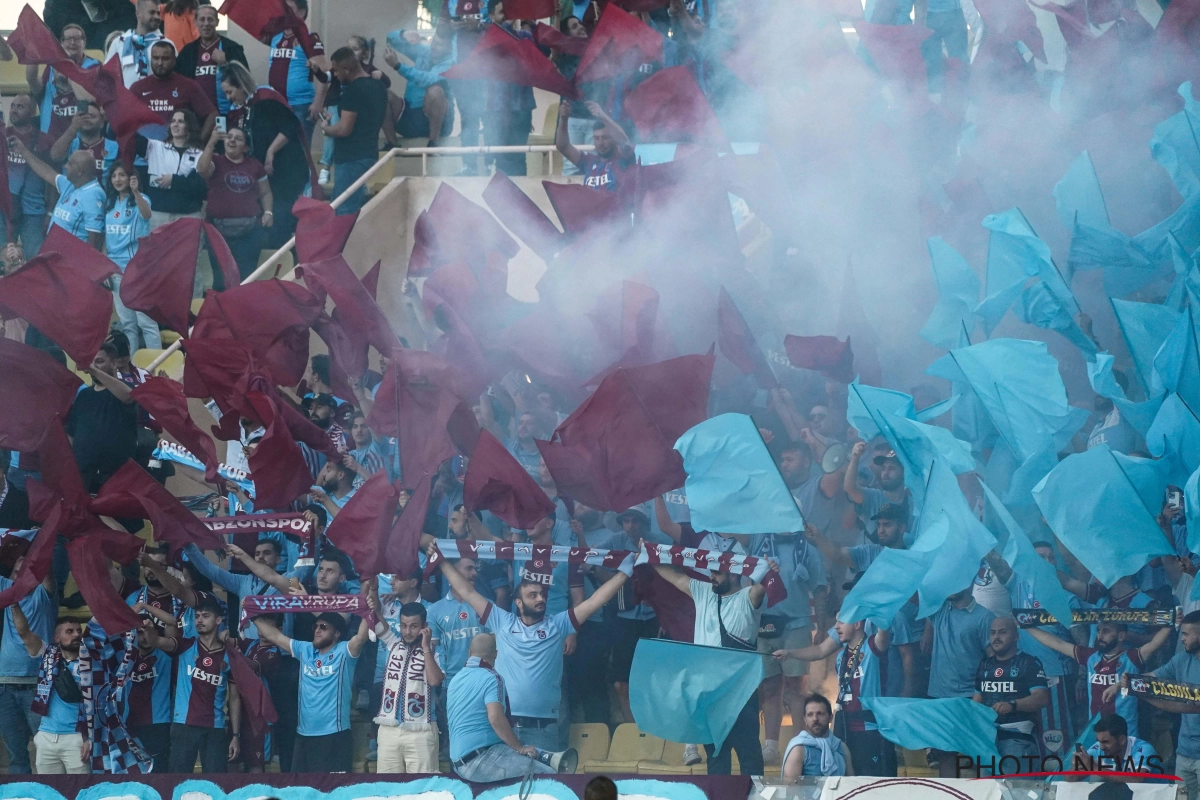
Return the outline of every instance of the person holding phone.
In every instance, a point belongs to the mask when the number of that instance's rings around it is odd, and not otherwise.
[[[121,300],[120,289],[124,271],[137,251],[140,239],[150,233],[151,203],[141,192],[137,173],[130,174],[123,163],[117,162],[110,168],[105,181],[106,204],[105,209],[105,246],[107,255],[121,271],[111,278],[115,307],[121,327],[128,339],[131,353],[141,346],[150,349],[161,349],[162,345],[158,325],[147,314],[127,308]]]
[[[273,196],[267,173],[262,163],[250,155],[245,131],[235,128],[227,132],[215,128],[197,162],[197,172],[207,181],[209,221],[219,230],[229,246],[243,280],[257,268],[259,254],[265,243],[266,230],[274,224]],[[214,270],[214,290],[225,288]],[[224,154],[215,153],[217,142],[224,142]]]

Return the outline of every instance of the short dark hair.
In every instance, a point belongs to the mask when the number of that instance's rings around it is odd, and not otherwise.
[[[155,41],[151,47],[151,50],[158,48],[169,48],[173,54],[177,54],[176,48],[173,42],[168,39],[165,38]]]
[[[399,617],[420,617],[423,626],[427,620],[427,612],[424,606],[418,602],[409,602],[402,605],[399,612]]]
[[[807,705],[811,703],[817,703],[825,706],[826,710],[832,715],[832,706],[829,700],[823,695],[814,692],[806,696],[802,704],[802,709],[806,709]]]
[[[781,455],[788,452],[798,452],[802,454],[810,460],[812,460],[812,451],[808,444],[802,441],[797,440],[782,445],[779,451]]]
[[[327,386],[331,384],[330,375],[330,357],[326,354],[319,354],[313,356],[311,360],[311,366],[313,374]]]
[[[330,625],[340,638],[344,636],[346,628],[346,621],[339,612],[324,612],[316,617],[316,623],[325,622]]]
[[[64,25],[60,33],[60,39],[65,38],[66,32],[70,29],[75,29],[77,30],[86,37],[86,32],[80,23],[71,22]]]
[[[332,63],[345,64],[349,62],[359,63],[357,56],[351,48],[347,46],[343,46],[334,51],[331,57]]]
[[[1113,713],[1102,717],[1096,723],[1093,730],[1098,733],[1103,732],[1111,733],[1115,737],[1128,736],[1128,728],[1126,720],[1118,714]]]
[[[293,0],[296,7],[299,11],[307,12],[309,8],[308,0]]]
[[[542,588],[548,590],[546,584],[536,581],[522,578],[517,587],[517,596],[519,597],[523,589],[527,586],[533,586]]]
[[[1181,622],[1184,624],[1200,625],[1200,610],[1190,612],[1183,617]]]
[[[215,596],[205,594],[200,597],[200,599],[195,609],[195,613],[209,612],[218,617],[223,616],[224,612]]]
[[[110,330],[107,340],[113,344],[117,349],[117,358],[129,357],[131,353],[130,346],[130,342],[127,335],[121,330],[115,328]]]
[[[1032,542],[1032,546],[1034,549],[1045,548],[1053,550],[1054,548],[1053,544],[1047,541],[1041,540]]]
[[[589,781],[585,788],[584,800],[617,800],[618,796],[617,788],[614,782],[609,778],[605,776],[596,776]]]
[[[119,347],[111,340],[107,340],[102,343],[99,349],[100,352],[104,352],[108,357],[115,360],[121,357]]]
[[[277,556],[282,554],[282,550],[281,543],[277,540],[271,538],[263,537],[258,539],[255,545],[255,550],[259,546],[265,544],[272,546]]]
[[[64,616],[61,616],[56,619],[54,628],[56,631],[59,626],[72,623],[80,625],[82,627],[83,623],[76,618]]]

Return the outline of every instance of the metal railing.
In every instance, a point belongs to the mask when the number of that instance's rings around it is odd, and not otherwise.
[[[524,145],[516,146],[441,147],[393,148],[381,156],[378,161],[344,191],[330,203],[334,210],[344,204],[358,189],[362,187],[387,164],[397,157],[422,157],[422,176],[426,176],[429,157],[449,157],[467,155],[530,153],[546,154],[548,161],[556,150],[554,145]],[[266,275],[281,262],[284,257],[295,246],[294,234],[284,245],[274,252],[241,282],[241,286],[257,280]],[[169,346],[147,366],[147,371],[153,373],[174,353],[181,349],[182,338]],[[577,148],[583,152],[591,152],[595,148],[590,145],[581,145]],[[295,264],[292,270],[281,278],[289,280],[295,272]]]

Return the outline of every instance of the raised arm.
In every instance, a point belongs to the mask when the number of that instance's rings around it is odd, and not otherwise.
[[[618,572],[594,591],[592,596],[574,607],[574,613],[576,621],[581,624],[602,608],[605,604],[615,597],[625,583],[628,577],[622,572]]]
[[[277,589],[280,593],[285,594],[289,591],[290,587],[289,579],[271,568],[254,560],[255,559],[236,545],[230,544],[226,548],[232,557],[237,558],[253,575],[269,585]]]
[[[422,630],[421,639],[421,646],[424,654],[426,683],[431,686],[440,686],[444,680],[445,676],[435,656],[431,629],[427,627]]]
[[[1037,641],[1050,649],[1070,658],[1074,659],[1075,651],[1075,645],[1064,640],[1048,632],[1036,627],[1031,627],[1026,629]]]
[[[806,661],[821,661],[836,653],[840,646],[839,640],[832,637],[828,637],[821,642],[804,648],[776,650],[772,655],[776,660],[781,661],[790,658]]]
[[[153,573],[160,583],[169,593],[178,598],[187,606],[194,608],[198,603],[198,595],[194,590],[186,586],[171,574],[164,564],[156,561],[144,553],[139,556],[139,564]]]
[[[605,129],[614,139],[617,143],[619,156],[623,159],[629,159],[633,157],[634,151],[633,145],[623,128],[605,112],[599,104],[593,101],[586,101],[585,105],[591,114],[597,119],[604,123]]]
[[[824,558],[831,562],[845,566],[854,566],[854,561],[852,555],[847,547],[837,545],[824,536],[819,530],[810,523],[806,522],[805,529],[806,538],[818,548]]]
[[[34,173],[51,187],[55,186],[58,175],[57,171],[36,156],[26,145],[23,141],[16,137],[10,137],[9,142],[14,152],[26,161],[27,165]]]
[[[236,594],[244,594],[245,588],[240,577],[222,568],[207,558],[197,545],[190,543],[184,547],[184,552],[190,561],[201,574],[217,585],[229,592]]]
[[[1144,662],[1148,660],[1151,656],[1167,642],[1173,629],[1171,625],[1165,625],[1158,628],[1152,638],[1138,649],[1139,654]],[[1181,624],[1180,614],[1182,613],[1177,608],[1177,614],[1176,625]]]
[[[672,520],[667,509],[664,499],[660,496],[656,496],[654,500],[655,519],[660,529],[667,535],[677,544],[681,543],[683,529],[681,525]]]
[[[76,113],[69,125],[51,147],[49,154],[52,161],[59,163],[63,162],[67,157],[70,144],[74,139],[80,130],[83,117],[82,113]]]
[[[30,657],[36,658],[41,656],[45,647],[43,640],[35,633],[31,631],[26,617],[18,602],[12,605],[13,620],[15,629]]]
[[[688,576],[673,566],[658,564],[653,564],[654,568],[659,575],[681,591],[691,597],[690,580]]]
[[[555,135],[555,146],[567,161],[577,165],[582,158],[582,154],[570,141],[568,122],[571,110],[571,101],[566,98],[561,98],[558,113],[558,117]]]
[[[130,387],[119,379],[89,365],[87,369],[88,374],[122,403],[126,405],[133,405],[135,402],[132,396]]]
[[[473,585],[465,579],[447,559],[443,558],[440,565],[441,571],[459,597],[463,598],[481,618],[486,614],[490,602],[476,591]],[[428,556],[432,557],[436,549],[436,541],[429,543],[426,550]]]
[[[848,498],[857,505],[863,503],[864,495],[858,484],[858,469],[860,460],[866,449],[866,442],[859,441],[853,446],[848,465],[843,481],[843,488]]]
[[[179,640],[176,635],[170,636],[160,636],[152,619],[144,619],[141,624],[141,629],[145,637],[147,646],[152,650],[159,649],[168,654],[174,654],[178,649]]]
[[[178,635],[178,622],[172,614],[162,609],[148,605],[144,603],[136,603],[133,607],[134,611],[139,614],[146,613],[153,617],[163,624],[167,637],[173,638]]]
[[[216,144],[224,138],[224,134],[218,130],[214,129],[208,139],[201,155],[196,164],[196,171],[206,180],[210,178],[215,171],[215,165],[213,162]]]
[[[365,618],[360,618],[360,623],[357,632],[348,640],[347,644],[348,650],[351,656],[357,658],[361,652],[363,647],[369,638],[370,626]]]
[[[285,635],[269,621],[261,617],[256,617],[251,620],[258,631],[260,638],[278,647],[290,656],[292,655],[291,639]],[[362,624],[365,625],[365,619]],[[357,655],[356,652],[351,655]]]

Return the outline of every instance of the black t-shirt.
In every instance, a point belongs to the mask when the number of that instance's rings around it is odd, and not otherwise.
[[[68,417],[66,431],[72,438],[74,455],[80,469],[86,474],[90,471],[98,471],[102,474],[114,472],[134,456],[137,440],[137,405],[123,403],[108,390],[98,391],[85,387],[77,394]]]
[[[982,695],[983,704],[989,707],[998,702],[1013,702],[1028,697],[1034,689],[1048,689],[1048,684],[1040,659],[1019,651],[1014,657],[1006,661],[1001,661],[993,656],[982,661],[977,672],[975,683],[976,691]],[[1000,725],[1019,722],[1035,722],[1037,717],[1033,713],[1017,711],[999,715],[995,723]]]
[[[357,114],[353,128],[349,136],[334,139],[333,162],[338,164],[367,159],[375,160],[378,156],[378,135],[386,113],[387,103],[387,90],[381,82],[363,76],[342,87],[339,108],[340,113],[352,112]]]

